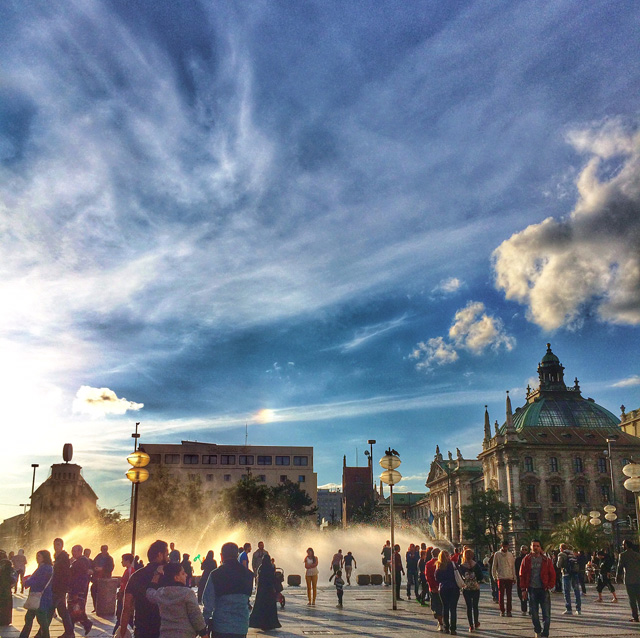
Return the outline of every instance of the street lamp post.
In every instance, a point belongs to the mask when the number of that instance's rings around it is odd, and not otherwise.
[[[390,487],[390,536],[392,552],[391,577],[392,583],[392,609],[397,611],[395,576],[395,567],[394,563],[395,553],[394,524],[393,495],[393,486],[399,483],[403,476],[395,469],[401,464],[398,454],[395,450],[388,449],[379,462],[381,466],[385,471],[380,475],[380,479]]]
[[[134,440],[134,452],[127,457],[128,463],[132,466],[126,473],[127,478],[132,482],[132,510],[131,514],[132,522],[132,533],[131,554],[135,556],[135,548],[137,525],[138,491],[140,483],[146,481],[149,477],[149,472],[146,468],[150,461],[149,455],[144,452],[137,449],[137,443],[140,436],[138,432],[139,421],[136,425],[136,430],[132,437]]]
[[[639,503],[640,495],[640,464],[636,463],[632,462],[626,465],[622,468],[623,474],[628,477],[624,483],[624,488],[634,493],[634,498],[636,514],[636,518],[639,541],[640,541],[640,507]]]
[[[607,514],[605,517],[614,526],[616,549],[619,550],[620,544],[619,531],[619,527],[615,522],[618,516],[613,513],[616,511],[616,499],[615,484],[613,468],[613,461],[611,451],[611,443],[617,440],[619,435],[614,434],[606,437],[610,472],[611,490],[611,505],[614,510],[609,510],[605,507]],[[613,515],[613,518],[610,518],[609,515]]]
[[[36,470],[39,466],[39,464],[31,464],[32,469],[33,467],[32,487],[31,491],[31,495],[30,499],[32,497],[35,489],[35,482]]]

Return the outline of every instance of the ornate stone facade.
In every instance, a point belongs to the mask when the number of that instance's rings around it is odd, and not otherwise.
[[[493,433],[485,405],[483,448],[476,461],[469,461],[462,458],[443,460],[438,448],[427,482],[431,492],[431,507],[436,519],[434,526],[437,535],[456,543],[465,541],[461,520],[461,509],[474,489],[498,489],[504,501],[514,505],[522,512],[522,517],[512,525],[516,534],[538,529],[549,530],[573,516],[611,504],[616,506],[621,533],[626,533],[628,516],[635,517],[633,495],[622,487],[625,478],[621,470],[631,457],[640,458],[640,439],[628,433],[613,414],[589,398],[583,398],[577,378],[571,388],[564,384],[564,369],[548,344],[547,351],[538,368],[540,386],[534,390],[528,387],[525,405],[513,412],[508,392],[506,400],[506,419],[501,427],[496,421]]]

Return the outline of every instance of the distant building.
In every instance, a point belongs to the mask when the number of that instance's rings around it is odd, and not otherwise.
[[[317,492],[318,520],[319,525],[323,520],[333,525],[338,524],[342,522],[342,492],[338,489],[331,489],[319,488]]]
[[[288,480],[298,484],[312,498],[315,506],[317,499],[317,475],[313,469],[313,447],[237,445],[220,445],[212,443],[183,441],[179,444],[159,444],[145,443],[139,447],[150,456],[149,471],[152,477],[154,468],[162,467],[174,474],[200,479],[204,490],[212,498],[244,477],[250,475],[269,486],[274,487]],[[142,497],[145,484],[140,487]]]
[[[342,493],[342,519],[344,527],[351,522],[354,512],[368,505],[373,507],[376,500],[373,484],[373,479],[371,461],[370,456],[367,466],[361,467],[348,467],[346,464],[346,455],[343,460]]]
[[[455,460],[449,452],[449,460],[444,460],[437,447],[427,482],[431,496],[431,507],[435,517],[437,535],[458,544],[467,541],[461,518],[462,508],[475,490],[500,490],[502,500],[517,507],[523,515],[513,523],[514,534],[524,536],[539,529],[548,531],[572,517],[594,510],[603,511],[604,504],[616,505],[620,532],[627,533],[629,517],[635,518],[633,494],[624,489],[622,467],[633,457],[640,458],[640,440],[628,431],[638,427],[638,413],[623,414],[622,421],[592,399],[583,397],[577,378],[570,388],[564,383],[564,368],[547,343],[547,350],[538,367],[539,385],[537,389],[527,388],[526,403],[513,412],[508,392],[506,402],[506,420],[500,427],[497,422],[492,433],[488,412],[485,408],[483,448],[476,461],[463,459],[459,452]],[[613,472],[614,491],[610,483]],[[611,459],[606,451],[611,446]]]
[[[621,405],[621,421],[620,426],[623,432],[636,437],[640,437],[640,408],[627,413],[625,411],[625,406]]]

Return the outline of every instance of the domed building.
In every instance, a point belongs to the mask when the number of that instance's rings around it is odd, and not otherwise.
[[[622,468],[630,458],[640,456],[640,439],[623,431],[620,426],[620,419],[590,398],[583,398],[577,377],[569,388],[565,383],[563,365],[547,343],[547,350],[538,367],[539,387],[535,389],[527,388],[526,403],[513,412],[508,392],[506,400],[506,418],[502,426],[495,422],[493,434],[488,413],[485,407],[483,448],[476,461],[449,458],[448,463],[437,450],[427,484],[431,491],[432,510],[442,521],[439,530],[454,543],[465,542],[461,511],[474,489],[499,490],[504,501],[516,506],[523,514],[513,525],[516,534],[540,529],[549,530],[578,514],[596,510],[603,512],[604,505],[615,504],[622,527],[628,530],[627,517],[635,518],[633,495],[624,488]],[[440,499],[443,511],[437,513],[433,508],[444,485],[449,494]]]

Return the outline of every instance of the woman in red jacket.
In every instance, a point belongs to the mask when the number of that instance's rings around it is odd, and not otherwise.
[[[538,538],[531,541],[531,553],[525,556],[520,567],[520,586],[524,597],[528,594],[532,621],[535,633],[542,638],[549,637],[551,605],[550,595],[549,591],[555,586],[556,578],[553,561],[544,555],[542,546]],[[542,610],[543,624],[541,625],[539,615]]]

